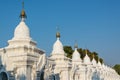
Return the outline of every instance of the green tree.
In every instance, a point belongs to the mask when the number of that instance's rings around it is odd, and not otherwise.
[[[102,58],[99,58],[101,64],[103,64],[103,62],[104,62]]]
[[[67,57],[72,58],[72,56],[73,50],[71,46],[64,46],[64,50],[66,54]]]
[[[120,75],[120,64],[116,64],[113,68],[114,68],[116,72]]]
[[[78,52],[80,53],[81,57],[82,60],[85,56],[85,50],[81,49],[83,48],[78,48]]]

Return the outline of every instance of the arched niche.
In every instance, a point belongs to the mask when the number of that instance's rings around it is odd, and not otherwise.
[[[40,76],[40,80],[44,80],[44,72],[42,72]]]
[[[55,75],[51,75],[51,79],[49,80],[56,80],[55,77]]]
[[[6,72],[1,72],[0,75],[0,80],[8,80],[8,77]]]
[[[56,79],[55,75],[50,75],[46,77],[45,78],[45,73],[43,71],[40,76],[40,80],[47,80],[45,79],[52,80],[56,80]],[[58,78],[58,80],[59,80],[59,79]]]

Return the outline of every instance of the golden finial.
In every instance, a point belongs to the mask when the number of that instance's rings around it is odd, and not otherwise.
[[[26,14],[24,10],[24,2],[22,2],[22,12],[21,10],[20,18],[27,18]]]
[[[60,34],[58,26],[57,29],[56,38],[60,38]]]

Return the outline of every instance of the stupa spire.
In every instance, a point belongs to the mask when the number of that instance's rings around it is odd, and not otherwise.
[[[78,44],[76,40],[75,43],[74,47],[75,49],[72,56],[72,61],[80,61],[81,62],[82,61],[80,57],[80,53],[77,51],[78,47]]]
[[[75,43],[74,48],[77,49],[78,49],[78,44],[76,40]]]
[[[92,59],[93,57],[92,62],[93,66],[96,66],[97,63],[95,59],[95,55],[93,53],[92,55]]]
[[[25,12],[24,9],[24,2],[22,2],[22,10],[20,15],[21,21],[20,22],[15,29],[14,34],[14,38],[12,39],[17,40],[21,40],[19,39],[24,40],[31,40],[29,27],[27,26],[25,22],[25,18],[27,17]]]
[[[22,10],[20,14],[20,17],[22,21],[26,20],[24,19],[27,18],[27,16],[24,9],[24,0],[22,3]]]
[[[84,63],[87,64],[91,64],[90,58],[89,58],[88,54],[88,50],[86,48],[85,52],[85,56],[83,60]]]
[[[60,33],[57,28],[56,39],[57,37],[57,39],[53,46],[53,49],[52,54],[63,54],[63,56],[65,52],[64,51],[63,46],[59,38],[60,38]]]
[[[100,58],[98,56],[98,66],[101,66]]]
[[[58,26],[57,29],[56,38],[59,39],[60,38],[60,34]]]

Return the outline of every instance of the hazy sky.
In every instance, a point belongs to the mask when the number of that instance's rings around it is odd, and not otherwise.
[[[47,56],[51,53],[53,44],[56,40],[55,33],[56,35],[56,27],[59,26],[61,34],[61,40],[63,44],[63,45],[67,45],[74,46],[74,43],[76,39],[78,43],[80,48],[86,48],[86,47],[91,51],[95,51],[100,54],[98,55],[103,58],[106,64],[111,65],[115,64],[120,63],[120,0],[25,0],[25,9],[27,16],[26,24],[29,26],[31,32],[31,36],[37,43],[38,47],[46,51]],[[14,32],[15,27],[19,24],[20,20],[19,15],[21,11],[22,7],[22,0],[0,0],[0,47],[4,47],[7,46],[7,41],[11,39],[12,39]]]

